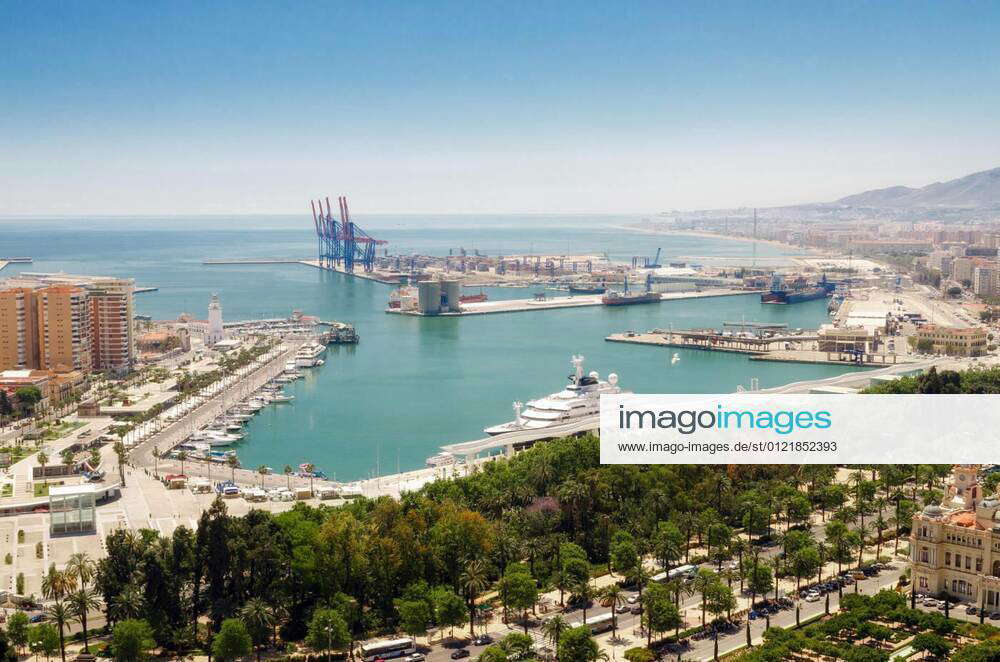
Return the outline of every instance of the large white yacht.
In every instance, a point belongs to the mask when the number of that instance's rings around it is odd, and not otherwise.
[[[321,364],[323,355],[326,351],[326,347],[318,342],[310,341],[302,346],[297,352],[295,356],[295,365],[297,368],[306,367],[313,367]]]
[[[514,402],[515,420],[487,428],[483,431],[490,435],[496,435],[521,430],[536,430],[571,422],[580,418],[599,414],[600,398],[601,394],[616,394],[624,392],[618,385],[618,376],[612,372],[604,382],[596,371],[585,376],[583,370],[584,356],[576,355],[571,358],[571,364],[574,368],[574,373],[569,376],[570,384],[563,390],[540,399],[528,402],[526,409],[521,402]]]

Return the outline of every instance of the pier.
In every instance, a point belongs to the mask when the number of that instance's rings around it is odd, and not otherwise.
[[[818,340],[818,336],[814,334],[771,336],[750,336],[719,333],[713,329],[694,329],[692,330],[656,330],[644,333],[631,332],[615,334],[606,337],[606,341],[716,351],[761,355],[782,348],[787,344]]]
[[[387,307],[387,313],[425,317],[452,317],[547,310],[596,306],[603,306],[602,294],[543,298],[545,299],[520,299],[466,303],[461,305],[461,312],[451,312],[434,315],[425,315],[416,311],[404,311]],[[634,305],[653,305],[664,302],[687,299],[733,296],[741,296],[758,293],[753,291],[729,289],[713,289],[701,291],[662,293],[660,301]]]
[[[223,411],[239,403],[247,393],[258,389],[283,371],[286,361],[292,358],[305,341],[297,339],[286,344],[286,349],[262,365],[258,365],[241,376],[224,378],[221,390],[207,398],[187,414],[144,439],[136,440],[132,449],[132,462],[138,466],[154,466],[153,448],[156,448],[160,454],[165,454],[186,439],[193,431],[210,423]]]
[[[628,332],[609,335],[604,340],[611,342],[745,354],[750,355],[750,360],[796,363],[868,366],[888,366],[911,363],[915,360],[909,355],[846,351],[829,351],[818,349],[819,336],[815,330],[795,335],[752,336],[719,333],[713,329],[671,330],[656,329],[645,333]]]
[[[19,263],[24,263],[29,264],[33,262],[32,257],[5,257],[0,259],[0,271],[10,264]]]

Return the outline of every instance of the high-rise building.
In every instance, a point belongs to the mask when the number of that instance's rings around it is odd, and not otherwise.
[[[63,373],[76,370],[85,373],[94,370],[123,375],[133,369],[135,353],[133,296],[134,286],[131,280],[98,277],[74,276],[61,274],[23,274],[0,285],[0,369],[40,369]]]
[[[25,369],[37,365],[37,338],[35,301],[33,291],[29,288],[0,288],[0,371]]]
[[[133,303],[134,286],[131,280],[113,279],[102,279],[93,281],[87,288],[92,329],[92,339],[93,369],[118,374],[125,374],[132,370],[135,354],[133,323],[134,314]]]
[[[217,295],[213,293],[208,308],[208,324],[205,342],[207,346],[212,346],[224,339],[224,331],[221,304]]]
[[[84,289],[70,285],[55,285],[38,290],[35,294],[38,330],[38,365],[39,369],[67,372],[71,370],[89,371],[92,367],[90,313],[88,307],[88,295]]]
[[[989,296],[997,294],[997,284],[999,272],[997,263],[988,263],[975,267],[973,274],[973,290],[976,295],[985,296]]]

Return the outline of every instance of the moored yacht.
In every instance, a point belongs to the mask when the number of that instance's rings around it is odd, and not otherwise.
[[[600,396],[606,394],[618,394],[624,392],[618,385],[618,376],[611,372],[606,381],[601,380],[598,373],[594,371],[584,376],[583,367],[584,356],[572,356],[571,363],[575,372],[569,376],[570,384],[563,390],[540,399],[528,402],[526,407],[520,402],[514,402],[515,420],[502,424],[489,427],[484,430],[488,435],[495,435],[522,430],[537,430],[572,422],[581,418],[598,415],[600,410]]]

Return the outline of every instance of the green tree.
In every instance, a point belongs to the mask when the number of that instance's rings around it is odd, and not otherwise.
[[[65,628],[73,618],[71,610],[63,600],[57,600],[46,609],[47,614],[58,629],[58,642],[61,658],[65,662],[65,643],[64,636]]]
[[[643,599],[643,606],[642,621],[647,631],[647,647],[651,645],[653,633],[662,633],[679,627],[682,622],[679,610],[667,588],[659,584],[652,584],[648,589]]]
[[[466,617],[465,605],[461,597],[448,587],[440,587],[431,593],[434,605],[435,619],[439,626],[451,628],[451,636],[454,636],[454,627],[460,627],[464,624]]]
[[[922,651],[936,658],[944,658],[951,649],[951,645],[945,638],[938,634],[933,632],[923,632],[916,635],[910,644],[915,651]]]
[[[10,643],[19,650],[23,650],[24,647],[28,645],[28,638],[29,618],[23,611],[17,610],[8,618],[6,631]]]
[[[487,570],[485,564],[480,560],[472,560],[467,563],[460,577],[460,583],[465,594],[467,607],[469,612],[470,628],[470,636],[475,637],[474,627],[475,623],[475,601],[479,594],[489,586],[489,580]]]
[[[524,564],[511,564],[507,569],[501,580],[499,588],[500,592],[508,606],[522,614],[524,630],[526,635],[528,626],[527,611],[533,609],[538,599],[539,593],[535,579],[531,575],[529,569]]]
[[[235,618],[223,620],[220,631],[213,637],[211,650],[214,657],[221,662],[227,662],[240,659],[250,654],[253,647],[251,637],[242,621]]]
[[[328,654],[331,650],[344,648],[352,641],[347,624],[341,613],[334,609],[315,609],[309,623],[306,641],[314,650],[326,650]]]
[[[569,629],[560,636],[559,649],[557,657],[558,662],[597,662],[600,654],[599,648],[590,631],[585,625]]]
[[[152,630],[145,620],[127,619],[119,622],[113,627],[112,644],[115,660],[119,662],[136,662],[145,658],[147,652],[155,646]]]
[[[256,650],[256,656],[258,661],[260,660],[261,648],[268,640],[274,625],[274,614],[266,602],[260,598],[250,598],[240,610],[240,617],[247,629]]]
[[[60,638],[55,627],[47,623],[42,623],[29,629],[28,636],[29,646],[35,654],[42,653],[45,655],[47,660],[60,649]]]
[[[89,645],[87,619],[89,611],[96,611],[100,608],[101,604],[94,590],[83,586],[68,596],[68,601],[73,618],[81,624],[84,643],[84,648],[88,649]]]
[[[542,636],[554,647],[558,658],[559,651],[559,647],[562,636],[570,627],[568,622],[561,614],[556,614],[544,622],[541,627]]]
[[[432,619],[432,612],[431,607],[426,600],[408,600],[402,599],[396,601],[396,606],[399,617],[400,626],[403,631],[412,636],[422,635],[426,633],[428,626]]]

